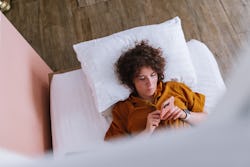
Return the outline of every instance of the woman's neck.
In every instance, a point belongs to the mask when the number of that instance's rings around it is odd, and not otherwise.
[[[153,103],[154,99],[154,97],[153,96],[149,97],[144,97],[138,96],[141,98],[146,101]]]

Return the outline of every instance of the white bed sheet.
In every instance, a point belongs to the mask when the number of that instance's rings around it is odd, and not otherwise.
[[[92,94],[90,89],[85,81],[83,72],[80,69],[69,72],[54,75],[51,84],[51,120],[53,144],[53,151],[55,156],[60,156],[69,154],[80,151],[91,151],[100,144],[104,144],[103,138],[106,131],[109,126],[110,120],[108,120],[102,115],[95,111]],[[225,90],[225,85],[219,71],[219,69],[213,55],[204,44],[196,40],[192,40],[187,43],[196,72],[198,82],[197,86],[192,89],[198,91],[206,95],[206,103],[205,107],[209,112],[213,107],[218,99],[223,93]]]
[[[59,156],[85,150],[86,151],[93,149],[93,147],[103,142],[103,137],[107,128],[108,128],[109,124],[103,115],[95,110],[94,103],[90,88],[85,81],[84,75],[81,69],[69,72],[61,74],[54,75],[51,84],[51,124],[52,132],[53,152],[55,156]]]

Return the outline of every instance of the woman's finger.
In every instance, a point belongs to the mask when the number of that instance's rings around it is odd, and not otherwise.
[[[161,119],[166,120],[171,116],[171,111],[168,111],[163,117],[163,118]]]
[[[180,111],[178,114],[177,113],[173,119],[173,120],[177,120],[176,119],[180,118],[180,117],[182,113]]]
[[[156,110],[152,112],[149,114],[154,114],[152,115],[156,114],[160,114],[162,112],[160,110]]]
[[[176,106],[175,106],[172,108],[171,109],[166,115],[164,118],[164,120],[170,120],[174,118],[179,110],[180,109]]]
[[[160,119],[160,115],[151,115],[151,118],[156,119]]]
[[[173,112],[172,115],[168,118],[171,120],[175,120],[175,118],[179,116],[182,110],[178,107],[176,105],[174,109],[173,108]]]
[[[160,122],[159,120],[153,120],[152,124],[154,125],[152,126],[158,126]]]
[[[175,110],[175,107],[172,108],[168,111],[166,113],[163,117],[163,120],[169,120],[171,116]]]

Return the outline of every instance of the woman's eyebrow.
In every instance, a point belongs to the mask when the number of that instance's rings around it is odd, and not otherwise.
[[[136,76],[143,76],[145,75],[140,73]]]
[[[145,75],[139,75],[136,77],[145,77]]]

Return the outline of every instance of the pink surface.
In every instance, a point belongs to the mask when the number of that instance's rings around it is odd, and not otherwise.
[[[48,73],[52,72],[51,70],[34,50],[6,18],[0,11],[0,76],[1,80],[0,89],[0,147],[28,155],[40,155],[42,154],[51,147],[51,139],[49,115],[49,92]]]

